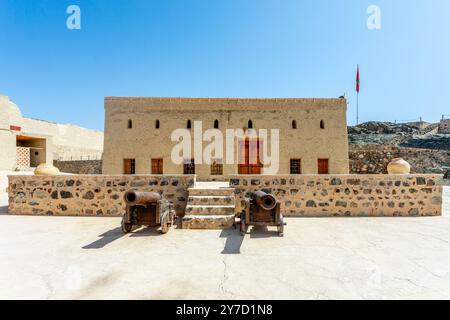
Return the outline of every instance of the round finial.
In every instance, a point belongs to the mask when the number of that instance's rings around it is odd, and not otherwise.
[[[60,170],[52,165],[51,164],[43,163],[45,164],[41,164],[34,170],[34,174],[37,175],[45,175],[47,176],[58,175],[60,174]]]
[[[387,169],[388,173],[391,174],[410,174],[411,167],[409,163],[403,159],[401,158],[395,158],[388,164]]]

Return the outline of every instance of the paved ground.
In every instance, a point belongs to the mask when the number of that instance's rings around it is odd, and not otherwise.
[[[450,188],[445,188],[445,213],[443,217],[429,218],[309,218],[289,219],[285,237],[281,238],[261,230],[250,232],[244,239],[235,231],[208,231],[174,230],[163,236],[147,228],[123,237],[119,228],[120,218],[78,218],[10,216],[0,213],[0,298],[77,299],[100,298],[175,299],[220,298],[243,299],[261,298],[266,299],[310,299],[425,298],[450,299]],[[7,198],[4,194],[0,200],[4,207]],[[0,205],[0,211],[5,213],[5,208]]]

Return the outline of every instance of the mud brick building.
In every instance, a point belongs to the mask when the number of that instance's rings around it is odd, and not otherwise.
[[[195,98],[109,97],[105,99],[105,133],[103,163],[103,174],[196,174],[198,180],[225,180],[234,174],[267,174],[268,165],[263,161],[249,162],[247,137],[241,138],[241,142],[236,140],[234,153],[241,160],[231,164],[225,159],[214,159],[213,164],[200,163],[196,157],[185,159],[183,164],[176,164],[172,161],[171,153],[175,143],[170,139],[174,130],[183,128],[192,131],[192,144],[194,144],[194,124],[201,120],[203,131],[210,129],[220,130],[225,138],[227,129],[243,129],[246,135],[264,128],[268,131],[267,141],[258,140],[257,145],[271,150],[271,129],[279,129],[279,165],[277,174],[347,174],[349,170],[348,143],[346,115],[347,103],[345,99],[297,99]],[[223,157],[226,158],[227,150],[223,150]]]

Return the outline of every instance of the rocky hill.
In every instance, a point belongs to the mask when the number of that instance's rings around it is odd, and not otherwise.
[[[443,173],[450,177],[450,134],[438,134],[438,124],[428,124],[420,126],[405,124],[398,124],[386,122],[369,122],[348,128],[350,151],[350,155],[351,169],[352,173],[385,173],[387,164],[392,158],[401,157],[408,161],[412,166],[412,173]]]
[[[349,143],[359,145],[384,145],[405,147],[414,148],[434,149],[443,150],[450,150],[450,134],[438,134],[438,124],[431,124],[422,129],[406,124],[397,124],[386,122],[369,122],[348,128],[349,138]]]

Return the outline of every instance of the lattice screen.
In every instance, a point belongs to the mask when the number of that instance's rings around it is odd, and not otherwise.
[[[30,166],[30,148],[22,147],[16,147],[16,163],[17,167],[22,168],[29,168]]]

